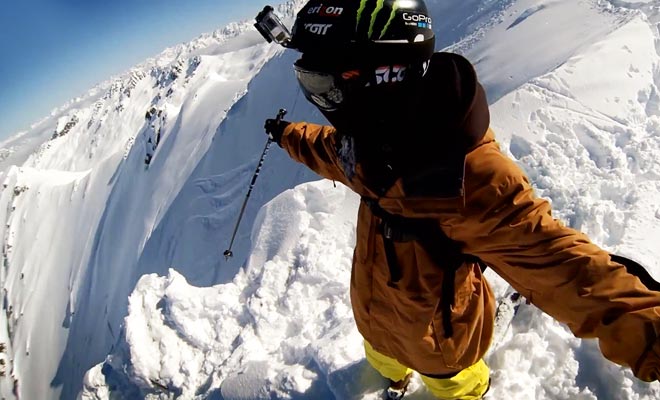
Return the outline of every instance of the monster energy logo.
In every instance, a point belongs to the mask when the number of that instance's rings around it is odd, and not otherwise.
[[[376,5],[370,16],[370,21],[368,33],[368,38],[372,38],[373,36],[376,20],[381,10],[383,9],[385,0],[376,0]],[[396,14],[399,4],[398,6],[399,1],[395,0],[392,5],[392,7],[389,18],[380,32],[378,39],[382,39],[386,33]],[[356,21],[356,30],[362,18],[362,15],[365,9],[367,4],[371,0],[361,0],[359,8],[357,12]]]

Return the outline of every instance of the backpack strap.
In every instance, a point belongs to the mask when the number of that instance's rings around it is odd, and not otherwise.
[[[451,308],[454,304],[455,296],[455,280],[456,272],[464,263],[473,262],[478,263],[483,272],[488,266],[475,256],[464,254],[459,243],[450,239],[442,230],[435,220],[429,219],[409,218],[387,212],[378,203],[377,199],[362,197],[362,201],[367,205],[373,214],[381,220],[378,231],[382,235],[389,274],[388,286],[397,289],[397,283],[402,277],[402,271],[396,255],[395,242],[402,242],[417,241],[429,255],[435,263],[441,267],[444,273],[441,291],[440,307],[441,307],[444,335],[447,339],[453,336],[453,328],[451,322]]]
[[[397,282],[402,278],[402,272],[396,255],[395,242],[406,242],[418,240],[423,236],[426,229],[423,225],[425,221],[420,219],[419,220],[411,219],[389,213],[382,208],[375,199],[363,197],[362,200],[369,208],[374,215],[382,220],[378,228],[378,232],[382,235],[389,273],[390,278],[387,284],[393,288],[397,288]]]

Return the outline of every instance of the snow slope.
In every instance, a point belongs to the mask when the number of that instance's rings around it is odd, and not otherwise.
[[[93,90],[90,95],[73,101],[40,123],[30,132],[8,142],[5,161],[20,164],[3,170],[4,190],[1,195],[2,231],[4,255],[2,274],[4,304],[2,342],[7,343],[5,377],[0,377],[0,392],[10,399],[13,391],[28,399],[74,398],[80,387],[84,372],[102,359],[116,341],[120,324],[126,313],[127,298],[135,284],[137,265],[149,238],[188,178],[208,151],[230,109],[246,93],[249,83],[269,59],[281,51],[264,43],[249,23],[231,25],[188,44],[167,50],[160,56]],[[145,119],[145,112],[152,106],[168,114],[161,133],[162,139],[149,169],[145,170],[145,143],[150,124]],[[244,141],[242,151],[226,160],[235,166],[245,164],[263,143],[263,134],[255,130],[253,140]],[[40,138],[43,143],[35,149],[28,147]],[[292,16],[292,5],[280,10]]]
[[[0,194],[4,263],[1,273],[5,313],[0,314],[7,372],[0,380],[0,394],[6,398],[60,398],[91,398],[377,398],[383,381],[366,365],[350,311],[348,285],[357,199],[344,188],[324,181],[295,186],[317,177],[289,160],[278,147],[271,149],[248,206],[234,246],[234,259],[222,258],[265,139],[261,125],[281,107],[289,108],[288,120],[323,120],[300,96],[290,67],[296,56],[263,43],[249,24],[235,24],[170,50],[63,107],[25,133],[3,143],[1,166],[5,188]],[[493,124],[505,149],[528,171],[540,194],[552,200],[557,216],[590,234],[598,244],[646,263],[659,276],[657,241],[658,185],[660,53],[658,6],[652,2],[539,0],[498,1],[470,0],[457,5],[429,0],[433,16],[440,46],[449,45],[475,62],[493,104]],[[493,397],[520,399],[650,399],[660,397],[660,387],[634,381],[630,373],[603,360],[594,342],[577,340],[563,327],[529,306],[524,309],[502,347],[488,357],[494,376]],[[161,140],[149,169],[144,169],[145,142],[152,129],[143,116],[151,105],[165,112]],[[410,398],[430,398],[416,378]],[[301,0],[278,9],[290,18]],[[503,293],[505,284],[492,275],[494,289]]]
[[[378,398],[383,382],[365,364],[350,314],[346,286],[348,281],[356,196],[325,181],[301,185],[267,203],[256,222],[250,260],[233,281],[216,287],[210,298],[221,303],[210,308],[231,309],[220,318],[213,316],[204,322],[220,347],[196,346],[185,318],[199,315],[188,300],[208,289],[191,287],[174,270],[161,279],[152,274],[141,279],[131,298],[130,314],[126,321],[126,340],[121,349],[87,375],[85,398],[105,398],[101,391],[108,389],[99,371],[105,367],[106,375],[123,379],[115,391],[131,390],[155,398],[165,398],[165,392],[174,391],[185,397],[197,396],[230,399],[275,398]],[[559,217],[587,233],[604,247],[644,262],[657,277],[659,273],[656,227],[646,221],[660,218],[658,167],[658,109],[656,100],[660,61],[656,47],[658,30],[652,30],[648,17],[622,9],[615,31],[600,36],[598,42],[579,45],[579,53],[562,61],[561,66],[506,95],[493,105],[493,124],[505,149],[527,169],[541,195],[551,199]],[[603,360],[594,341],[576,340],[567,329],[531,307],[524,308],[506,342],[487,358],[494,375],[493,398],[536,399],[652,399],[660,396],[660,385],[636,382],[630,372]],[[131,375],[122,373],[121,368],[147,358],[142,353],[143,336],[130,336],[132,326],[136,331],[155,330],[149,337],[162,343],[175,332],[181,339],[176,344],[168,343],[174,354],[189,354],[184,344],[204,354],[203,360],[212,372],[201,393],[176,384],[189,374],[173,371],[170,364],[183,365],[168,352],[162,352],[156,366]],[[411,398],[431,398],[417,380]],[[497,292],[502,293],[506,286],[499,278],[491,276]],[[530,15],[524,13],[514,19],[520,26]],[[552,65],[555,55],[537,64]],[[154,307],[159,301],[171,306]]]

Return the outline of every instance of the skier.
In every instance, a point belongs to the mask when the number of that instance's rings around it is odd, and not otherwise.
[[[357,230],[351,280],[351,300],[357,326],[363,337],[368,362],[392,383],[386,394],[394,400],[403,397],[412,371],[417,371],[433,395],[441,399],[480,400],[489,388],[489,370],[483,360],[493,333],[495,301],[482,269],[489,266],[536,306],[568,326],[578,338],[598,338],[603,355],[613,362],[629,367],[642,381],[656,381],[660,375],[660,292],[654,292],[581,233],[552,218],[550,203],[537,197],[523,171],[499,149],[491,128],[486,96],[469,61],[453,53],[434,53],[433,24],[423,0],[310,0],[298,13],[290,38],[283,39],[280,29],[271,38],[303,53],[293,66],[304,96],[320,110],[332,126],[267,119],[264,129],[290,156],[326,178],[341,182],[362,196],[357,219]],[[259,30],[273,29],[262,23]]]
[[[157,148],[161,141],[162,137],[162,131],[167,119],[167,114],[166,110],[158,110],[157,114],[158,118],[157,122],[155,122],[152,126],[153,129],[156,133],[155,144],[155,148],[156,146]]]
[[[151,163],[152,158],[153,160],[155,150],[158,145],[158,141],[156,138],[156,124],[155,120],[156,114],[156,107],[150,107],[144,117],[147,126],[144,130],[145,139],[144,146],[145,153],[144,156],[144,162],[148,168]],[[160,137],[160,129],[158,134]]]
[[[148,133],[148,137],[146,142],[145,143],[145,157],[144,161],[147,167],[148,166],[149,166],[154,154],[156,147],[152,140],[151,134],[150,136]]]

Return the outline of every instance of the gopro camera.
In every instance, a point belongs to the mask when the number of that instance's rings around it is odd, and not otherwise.
[[[261,34],[269,43],[274,41],[276,43],[288,48],[291,41],[291,35],[289,31],[281,21],[273,12],[274,10],[271,6],[267,5],[256,17],[256,22],[254,25]]]

